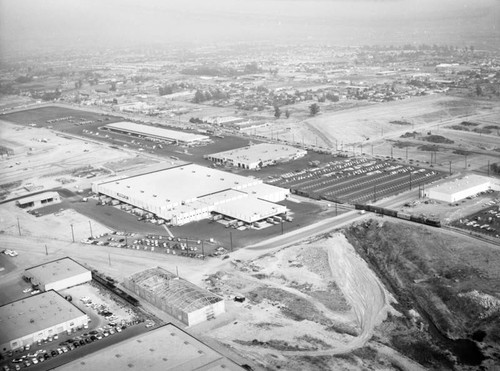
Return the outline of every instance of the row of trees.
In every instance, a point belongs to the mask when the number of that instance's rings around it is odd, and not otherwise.
[[[279,106],[275,105],[274,108],[274,118],[279,119],[282,115],[284,113],[286,118],[288,119],[291,115],[291,111],[287,109],[283,112],[280,108]],[[320,106],[316,103],[314,103],[309,106],[309,111],[311,116],[313,116],[317,115],[320,111]]]

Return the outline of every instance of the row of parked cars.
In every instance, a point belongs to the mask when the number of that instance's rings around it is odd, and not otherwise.
[[[62,342],[61,342],[57,348],[49,350],[40,349],[35,352],[12,359],[13,369],[7,365],[3,366],[3,371],[17,370],[31,366],[33,364],[37,364],[45,361],[49,359],[68,352],[85,345],[123,331],[128,326],[125,324],[111,324],[106,326],[75,337]]]

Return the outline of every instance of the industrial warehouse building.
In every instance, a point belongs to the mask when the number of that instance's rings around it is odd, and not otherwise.
[[[175,143],[183,145],[194,145],[210,141],[210,136],[201,135],[166,129],[164,128],[123,121],[103,126],[102,129],[129,135],[148,138],[156,140]]]
[[[187,164],[166,169],[149,172],[139,175],[92,183],[92,192],[108,196],[123,203],[129,204],[153,214],[174,225],[182,225],[190,222],[209,218],[213,212],[248,223],[252,223],[273,216],[287,213],[287,207],[275,203],[286,199],[290,190],[265,184],[260,180],[229,173],[193,164]]]
[[[88,323],[89,319],[85,313],[54,291],[52,290],[9,303],[0,307],[0,349],[6,351],[20,348],[51,336],[83,326]]]
[[[256,169],[282,162],[286,162],[300,158],[306,155],[307,151],[302,149],[280,144],[264,143],[259,144],[222,152],[213,154],[206,155],[203,157],[217,164],[232,166],[247,169]]]
[[[245,369],[171,323],[163,326],[93,352],[71,362],[58,367],[57,371],[84,371],[107,370],[138,370],[161,371],[171,370],[200,371],[214,371],[218,370],[237,371]]]
[[[135,274],[125,280],[124,286],[158,308],[164,311],[189,326],[197,324],[213,318],[225,312],[225,304],[222,298],[187,281],[159,267],[146,270]]]
[[[60,195],[56,192],[45,192],[26,197],[19,200],[15,203],[21,208],[34,209],[42,207],[61,202]]]
[[[457,179],[427,189],[425,193],[426,197],[437,200],[450,203],[455,202],[476,194],[490,189],[495,187],[492,181],[492,179],[487,177],[474,175],[470,175],[463,178]]]
[[[38,285],[43,291],[56,290],[56,291],[88,282],[92,280],[91,271],[87,269],[75,261],[67,257],[46,263],[27,269],[24,274],[31,282],[34,285]]]

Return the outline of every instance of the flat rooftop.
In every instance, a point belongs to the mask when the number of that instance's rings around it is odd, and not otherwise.
[[[172,324],[167,324],[156,329],[107,347],[61,366],[55,369],[61,371],[128,370],[135,370],[164,371],[168,370],[183,371],[241,371],[243,368]]]
[[[254,163],[261,161],[266,162],[264,161],[284,159],[297,156],[305,155],[307,151],[287,145],[267,143],[263,143],[226,151],[208,155],[207,156],[224,159],[232,159],[237,162]]]
[[[481,185],[486,185],[491,183],[493,179],[487,177],[475,175],[469,175],[462,178],[457,179],[453,181],[449,181],[435,186],[430,189],[433,191],[438,192],[449,193],[453,193],[468,189],[474,187]]]
[[[243,189],[249,186],[261,183],[262,181],[230,173],[193,164],[190,164],[164,170],[144,174],[119,180],[99,182],[99,186],[110,188],[119,193],[134,198],[140,199],[147,203],[168,204],[180,203],[183,201],[190,201],[203,196],[231,189]]]
[[[34,276],[41,282],[45,284],[69,278],[84,273],[89,272],[89,270],[70,258],[66,257],[50,262],[46,263],[30,268],[26,269],[26,272]]]
[[[50,198],[59,198],[59,194],[56,192],[49,191],[49,192],[38,193],[38,194],[22,198],[18,201],[20,205],[21,204],[26,204],[32,202],[49,199]]]
[[[15,339],[31,334],[86,315],[85,313],[54,291],[50,290],[42,293],[18,300],[0,307],[0,345]]]
[[[195,134],[172,130],[167,129],[153,126],[138,124],[126,121],[123,121],[115,123],[106,125],[105,128],[123,131],[146,136],[160,138],[168,140],[174,140],[188,143],[200,141],[205,141],[209,139],[209,137],[204,135]]]
[[[139,272],[131,276],[128,280],[133,282],[149,292],[156,297],[163,299],[171,306],[187,313],[200,309],[223,300],[222,298],[188,281],[178,277],[172,273],[159,267]]]
[[[228,203],[217,205],[213,208],[215,212],[249,223],[275,215],[287,212],[287,207],[271,202],[252,197],[244,198],[238,199]]]

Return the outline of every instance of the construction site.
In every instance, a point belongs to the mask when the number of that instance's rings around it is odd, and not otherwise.
[[[164,311],[183,323],[188,326],[192,326],[205,321],[211,320],[219,316],[225,312],[225,304],[223,298],[199,287],[180,277],[164,269],[157,267],[136,273],[125,280],[124,286],[158,308]]]

